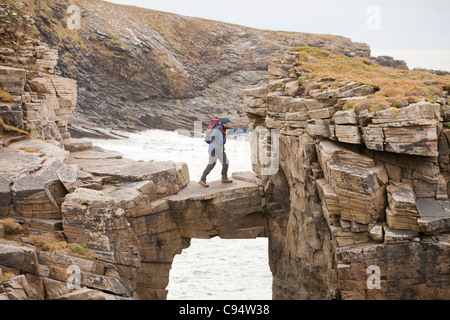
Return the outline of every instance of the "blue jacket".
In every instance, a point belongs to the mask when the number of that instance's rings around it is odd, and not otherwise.
[[[223,152],[224,150],[224,145],[226,144],[227,136],[232,135],[240,134],[244,133],[248,133],[249,131],[248,129],[240,128],[225,128],[222,123],[218,123],[212,130],[211,135],[211,143],[209,144],[208,151],[211,152],[216,149],[216,152]]]

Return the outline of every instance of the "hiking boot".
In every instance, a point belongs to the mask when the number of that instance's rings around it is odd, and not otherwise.
[[[200,180],[198,183],[202,186],[206,188],[210,187],[209,186],[208,184],[205,183],[207,182]]]
[[[233,183],[233,180],[231,180],[227,178],[222,178],[222,183]]]

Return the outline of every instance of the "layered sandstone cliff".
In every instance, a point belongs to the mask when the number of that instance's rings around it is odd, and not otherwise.
[[[131,299],[166,300],[169,274],[174,257],[190,245],[190,238],[208,239],[217,236],[234,239],[251,239],[265,235],[263,211],[265,204],[261,184],[254,173],[234,174],[235,183],[225,187],[218,181],[206,189],[194,182],[190,182],[188,168],[184,163],[160,162],[138,162],[122,158],[120,154],[102,150],[85,141],[70,140],[61,148],[45,141],[33,139],[12,142],[0,151],[0,271],[3,275],[0,285],[0,299],[13,300],[78,300]]]
[[[1,91],[8,93],[0,98],[0,114],[3,124],[10,125],[30,133],[35,137],[60,142],[64,139],[71,138],[67,128],[69,120],[74,113],[77,102],[77,88],[76,81],[56,75],[55,68],[58,62],[58,51],[50,47],[40,40],[34,29],[33,18],[3,4],[0,8],[0,60],[1,64],[0,77]]]
[[[235,183],[225,187],[219,182],[211,183],[210,190],[191,183],[186,164],[167,162],[137,162],[125,159],[119,154],[99,149],[87,141],[71,139],[66,126],[74,113],[77,100],[89,91],[85,85],[78,91],[75,81],[58,76],[58,61],[68,59],[59,68],[79,65],[70,59],[81,51],[71,51],[75,34],[61,36],[62,45],[71,55],[60,55],[40,40],[39,30],[33,28],[35,17],[42,32],[50,38],[54,27],[61,26],[66,2],[58,2],[51,8],[41,1],[39,7],[25,0],[19,10],[12,6],[0,6],[1,59],[0,83],[0,299],[165,299],[173,257],[189,245],[191,238],[245,238],[268,237],[270,265],[274,276],[273,297],[279,299],[449,299],[449,210],[449,78],[426,73],[383,68],[367,59],[347,56],[366,56],[365,46],[349,45],[362,51],[347,52],[346,39],[315,36],[300,39],[345,55],[309,48],[295,49],[269,62],[269,83],[245,91],[244,110],[255,130],[252,139],[256,173],[233,173]],[[211,53],[206,52],[203,64],[196,60],[187,69],[200,65],[203,73],[187,79],[203,79],[196,89],[210,93],[226,86],[226,81],[216,87],[207,85],[216,69],[207,63]],[[249,58],[230,43],[230,69],[239,61],[241,69],[263,68],[264,60]],[[262,42],[252,49],[258,53],[265,38],[251,39],[259,32],[221,24],[222,37],[245,31],[247,41]],[[81,74],[92,77],[92,95],[104,99],[99,80],[87,66]],[[86,20],[97,17],[96,9],[80,1]],[[91,44],[111,37],[106,25]],[[109,62],[129,54],[124,48],[111,53]],[[268,46],[267,52],[290,43],[280,32],[281,44]],[[175,16],[180,26],[199,21]],[[136,40],[157,46],[159,41],[142,41],[145,29]],[[85,41],[96,33],[79,31]],[[124,83],[111,77],[114,90]],[[45,20],[51,10],[56,16],[54,21]],[[237,82],[248,73],[234,73]],[[28,10],[47,14],[31,17]],[[166,81],[161,67],[157,79]],[[171,62],[181,61],[181,52]],[[106,101],[113,103],[120,94]],[[147,52],[159,52],[151,46]],[[124,64],[120,70],[130,71]],[[129,8],[130,15],[138,9]]]
[[[277,50],[294,46],[313,46],[350,56],[370,57],[370,48],[366,44],[353,42],[349,39],[340,36],[260,30],[214,21],[177,15],[134,7],[114,4],[102,1],[73,0],[25,0],[21,1],[5,0],[16,12],[21,12],[33,20],[34,31],[38,33],[41,40],[59,52],[60,58],[57,67],[62,76],[76,80],[79,86],[78,107],[70,126],[72,134],[106,136],[105,128],[127,130],[154,128],[173,130],[181,128],[192,130],[193,121],[200,120],[207,124],[211,116],[230,116],[235,122],[240,121],[243,125],[247,122],[240,106],[243,97],[241,89],[267,81],[267,63]],[[68,29],[67,20],[74,15],[67,11],[71,4],[80,8],[80,29]],[[17,58],[18,52],[1,54],[8,60]],[[104,130],[94,130],[99,124]]]
[[[264,235],[262,212],[264,206],[262,188],[256,182],[256,177],[246,174],[236,176],[237,182],[225,189],[220,184],[207,190],[195,183],[190,183],[188,168],[184,163],[160,162],[138,162],[126,159],[119,154],[94,147],[89,141],[72,139],[66,127],[74,113],[77,100],[76,81],[56,75],[55,67],[58,61],[58,52],[40,41],[34,29],[32,17],[3,4],[0,8],[0,49],[2,53],[0,74],[0,299],[15,300],[70,299],[165,299],[173,257],[188,246],[192,237],[208,238],[218,236],[229,238],[253,238]],[[233,207],[233,214],[229,216],[227,208]]]
[[[449,77],[437,77],[425,72],[411,72],[379,67],[364,59],[352,59],[320,50],[301,48],[290,51],[271,62],[269,67],[270,79],[266,86],[247,89],[244,108],[254,127],[253,150],[256,161],[255,170],[264,181],[267,200],[268,220],[267,232],[270,240],[270,264],[273,275],[273,298],[278,299],[449,299],[450,221],[448,154],[449,146],[447,122],[449,118],[448,89]]]

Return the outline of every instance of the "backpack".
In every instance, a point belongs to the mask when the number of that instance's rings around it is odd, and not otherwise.
[[[221,120],[216,119],[212,119],[214,120],[211,120],[207,130],[206,129],[205,136],[205,142],[208,144],[212,143],[211,142],[211,135],[214,128],[219,125],[220,121]]]

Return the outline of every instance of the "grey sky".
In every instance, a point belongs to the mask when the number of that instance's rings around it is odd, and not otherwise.
[[[423,57],[421,66],[445,69],[450,68],[450,37],[449,33],[450,1],[446,0],[342,0],[284,0],[280,1],[268,0],[165,0],[107,0],[111,2],[132,5],[157,10],[221,21],[262,29],[332,34],[348,37],[357,42],[364,42],[370,45],[375,55],[394,53],[400,53],[412,55],[415,51],[416,58]],[[428,53],[428,60],[441,60],[427,62],[423,56]],[[392,54],[395,58],[404,59],[411,65],[406,57],[397,57]],[[439,51],[439,57],[433,55]]]

